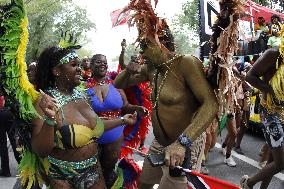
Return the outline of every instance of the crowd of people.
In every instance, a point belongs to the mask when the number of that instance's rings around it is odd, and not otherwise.
[[[188,181],[178,166],[206,174],[211,174],[206,166],[210,149],[214,147],[217,139],[217,134],[220,129],[219,123],[222,118],[218,113],[218,104],[215,92],[206,79],[203,63],[196,57],[191,55],[181,55],[176,53],[174,39],[168,26],[164,20],[159,20],[157,24],[159,35],[155,38],[138,27],[138,31],[145,38],[139,38],[140,54],[132,55],[129,64],[124,61],[126,41],[122,41],[121,45],[122,49],[119,59],[119,68],[116,74],[108,72],[108,64],[107,57],[101,54],[80,58],[75,51],[80,47],[72,45],[67,47],[57,46],[46,47],[40,55],[37,61],[29,64],[27,71],[30,83],[41,93],[34,106],[39,116],[31,121],[31,148],[34,153],[41,158],[46,158],[49,163],[48,174],[43,173],[42,178],[50,188],[99,189],[123,187],[120,182],[119,164],[126,141],[125,130],[150,115],[154,138],[149,148],[145,150],[144,142],[145,136],[140,136],[136,151],[146,156],[141,172],[137,172],[139,181],[136,188],[143,189],[151,189],[155,184],[159,184],[159,189],[167,189],[171,188],[186,189]],[[280,19],[277,15],[271,18],[272,24],[268,27],[260,16],[255,30],[262,30],[268,37],[267,44],[268,50],[254,62],[250,56],[246,56],[242,59],[236,59],[233,69],[233,74],[238,78],[238,86],[235,92],[237,104],[235,112],[229,112],[224,118],[228,133],[223,141],[221,151],[224,156],[224,163],[231,167],[238,166],[231,155],[233,150],[240,154],[244,154],[241,147],[241,142],[248,126],[251,113],[250,102],[251,96],[259,95],[260,101],[259,107],[260,117],[263,124],[263,131],[266,142],[262,149],[263,153],[260,164],[263,168],[255,175],[250,177],[246,175],[241,178],[241,188],[246,189],[252,189],[255,184],[262,181],[261,189],[267,188],[273,175],[283,170],[284,165],[283,94],[281,71],[283,66],[283,53],[279,49],[281,43],[280,32]],[[11,177],[9,165],[7,142],[7,134],[18,164],[21,160],[20,152],[16,149],[22,147],[17,134],[17,117],[9,107],[9,100],[1,93],[0,104],[0,150],[1,164],[0,177]],[[129,87],[137,87],[142,90],[144,100],[152,103],[150,108],[146,104],[133,102],[129,96]],[[41,188],[39,184],[35,182],[32,187]]]
[[[258,17],[257,23],[254,26],[254,30],[256,34],[260,40],[262,50],[279,46],[281,41],[280,34],[281,26],[282,22],[281,18],[277,15],[272,15],[271,18],[270,22],[268,22],[262,17]]]

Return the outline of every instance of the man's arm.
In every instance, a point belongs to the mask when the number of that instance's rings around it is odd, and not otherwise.
[[[263,76],[271,69],[273,69],[273,66],[275,66],[278,58],[279,54],[278,50],[274,49],[270,49],[266,51],[265,52],[256,62],[255,62],[253,66],[247,74],[245,78],[245,80],[249,83],[254,87],[265,93],[270,93],[273,91],[270,85],[259,78]]]
[[[187,84],[200,104],[200,108],[199,108],[190,125],[185,129],[184,134],[192,140],[194,140],[202,134],[210,124],[216,115],[218,111],[218,106],[215,94],[214,93],[206,79],[203,71],[202,64],[197,58],[190,56],[185,56],[182,61],[180,65],[180,69],[184,77]]]
[[[129,63],[126,67],[126,69],[121,72],[116,78],[114,81],[114,86],[117,88],[124,89],[128,87],[136,85],[143,82],[148,81],[147,67],[146,65],[142,65],[142,66],[136,63]]]
[[[216,115],[217,115],[218,107],[216,98],[213,92],[205,78],[202,67],[202,63],[196,58],[191,56],[185,56],[181,61],[179,67],[180,72],[185,80],[187,85],[191,90],[196,98],[200,103],[200,107],[190,123],[183,133],[184,134],[193,141],[197,139],[206,129],[210,124],[213,120]],[[166,165],[171,166],[181,165],[184,160],[186,148],[177,140],[166,148],[165,157],[165,161]]]
[[[121,51],[119,58],[119,63],[121,70],[124,70],[126,68],[124,54],[125,56],[126,41],[124,38],[121,43],[122,50]]]

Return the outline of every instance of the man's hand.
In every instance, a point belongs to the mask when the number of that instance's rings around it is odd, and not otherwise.
[[[140,116],[144,117],[149,115],[149,113],[147,109],[145,107],[141,106],[135,106],[135,110],[138,114]]]
[[[125,51],[127,45],[126,44],[126,40],[124,38],[121,43],[122,51]]]
[[[141,65],[137,63],[131,62],[129,62],[126,67],[126,69],[129,73],[133,74],[137,74],[141,72]]]
[[[183,163],[185,156],[185,154],[186,150],[184,146],[182,146],[179,142],[175,142],[173,143],[167,147],[166,146],[165,153],[165,162],[167,166],[171,166],[172,167],[177,166],[181,166]]]
[[[136,112],[132,114],[127,114],[123,116],[124,119],[126,124],[130,125],[134,125],[137,121],[137,113]]]

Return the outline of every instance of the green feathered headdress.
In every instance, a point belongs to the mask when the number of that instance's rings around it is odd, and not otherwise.
[[[30,136],[31,128],[30,121],[38,116],[33,104],[39,97],[39,92],[36,91],[33,85],[29,82],[26,70],[28,69],[25,60],[25,56],[28,39],[28,21],[25,9],[22,0],[12,0],[10,4],[0,6],[0,62],[1,70],[0,68],[1,89],[5,96],[6,101],[11,102],[9,106],[17,118],[17,125],[21,139],[24,145],[23,156],[19,168],[19,174],[22,184],[26,186],[25,188],[30,189],[36,181],[40,186],[43,182],[40,174],[48,171],[48,162],[39,158],[36,154],[31,151],[30,140]]]
[[[1,81],[5,92],[7,96],[17,102],[19,117],[25,121],[28,122],[36,117],[37,115],[32,102],[38,98],[39,94],[35,89],[33,85],[29,82],[26,70],[27,70],[27,66],[25,61],[25,57],[26,49],[28,41],[28,28],[27,30],[28,22],[26,12],[24,8],[22,0],[12,0],[10,5],[4,6],[0,12],[0,18],[1,22],[0,29],[0,45],[1,75]]]

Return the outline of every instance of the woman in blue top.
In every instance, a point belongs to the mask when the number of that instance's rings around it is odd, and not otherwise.
[[[142,115],[146,115],[147,113],[146,109],[142,106],[132,105],[128,103],[126,96],[123,90],[117,89],[113,86],[112,81],[107,75],[107,71],[108,67],[106,56],[101,54],[95,54],[91,59],[92,79],[89,80],[87,84],[88,89],[87,92],[91,100],[91,104],[94,111],[101,117],[105,119],[110,119],[114,118],[121,117],[122,113],[135,112],[135,111]],[[115,165],[118,160],[120,153],[120,148],[123,141],[123,133],[124,125],[120,126],[106,132],[98,139],[98,143],[101,144],[101,162],[104,175],[107,187],[110,188],[115,181],[117,176],[114,171]]]

